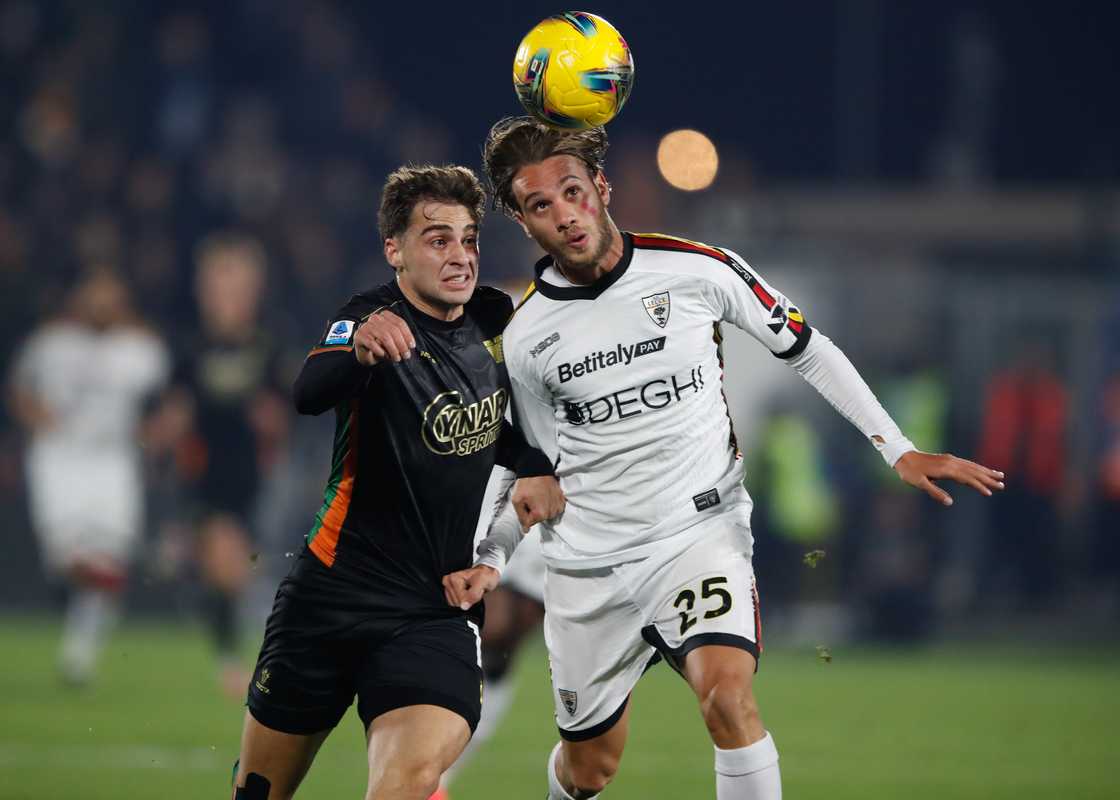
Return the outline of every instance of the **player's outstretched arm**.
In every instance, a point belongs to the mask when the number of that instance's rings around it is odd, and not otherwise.
[[[298,413],[316,415],[333,408],[363,386],[369,375],[368,368],[381,361],[399,361],[410,356],[410,350],[415,347],[415,340],[403,319],[390,311],[385,310],[371,315],[363,321],[357,323],[352,337],[336,345],[332,338],[332,327],[336,325],[356,325],[354,320],[341,319],[332,324],[322,342],[309,354],[293,387],[293,397]]]
[[[943,505],[952,505],[951,496],[935,484],[936,480],[949,479],[974,488],[986,496],[1003,488],[1003,473],[949,454],[933,454],[920,451],[901,432],[847,358],[826,336],[816,331],[801,354],[790,360],[790,364],[842,414],[866,435],[903,480],[924,491]]]
[[[507,470],[503,478],[505,485],[501,490],[494,514],[486,535],[478,544],[476,549],[477,555],[475,565],[487,565],[500,572],[506,565],[524,536],[535,523],[558,518],[563,512],[566,500],[556,478],[552,476],[544,476],[515,479],[513,473]]]
[[[902,480],[924,491],[937,501],[947,506],[953,505],[953,500],[949,494],[933,482],[940,479],[948,479],[973,488],[985,496],[991,496],[993,492],[1004,489],[1004,473],[950,454],[934,454],[913,450],[903,453],[893,467]]]

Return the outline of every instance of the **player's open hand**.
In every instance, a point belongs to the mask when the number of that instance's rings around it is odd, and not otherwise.
[[[465,610],[480,602],[484,594],[494,589],[498,585],[500,578],[500,573],[492,567],[485,565],[477,565],[468,569],[454,572],[444,576],[442,580],[446,599],[449,605]]]
[[[917,451],[908,451],[896,462],[894,468],[901,478],[908,483],[923,490],[937,501],[947,506],[952,505],[953,501],[949,494],[932,482],[939,479],[950,479],[964,485],[972,487],[985,496],[991,496],[993,492],[1004,489],[1004,473],[949,454],[934,454]]]
[[[515,483],[511,499],[523,531],[527,532],[535,523],[559,517],[564,510],[566,499],[556,478],[552,476],[519,478]]]
[[[371,315],[358,327],[354,337],[354,351],[357,359],[362,365],[370,366],[383,361],[399,362],[411,357],[411,352],[416,346],[415,338],[405,321],[393,312],[387,309]]]

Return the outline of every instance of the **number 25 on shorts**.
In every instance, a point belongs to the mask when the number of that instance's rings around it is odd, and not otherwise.
[[[726,576],[714,576],[705,579],[700,583],[699,594],[701,605],[707,609],[703,611],[703,619],[713,619],[725,614],[732,609],[732,597],[728,590],[720,586],[729,582]],[[679,591],[673,603],[680,617],[680,636],[684,636],[688,630],[698,622],[698,615],[702,609],[697,609],[697,592],[687,587]]]

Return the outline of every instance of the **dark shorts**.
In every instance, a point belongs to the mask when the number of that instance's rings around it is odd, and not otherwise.
[[[477,624],[462,615],[433,618],[406,618],[374,613],[348,590],[306,549],[289,575],[280,585],[248,692],[247,706],[255,719],[267,727],[286,733],[306,735],[334,728],[357,695],[359,715],[366,729],[374,718],[393,709],[422,703],[450,709],[465,719],[473,734],[481,711],[482,672]]]

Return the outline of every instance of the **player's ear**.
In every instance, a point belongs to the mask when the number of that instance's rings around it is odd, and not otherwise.
[[[396,237],[388,237],[384,243],[384,251],[386,259],[395,271],[399,271],[404,266],[403,257],[399,243]]]
[[[609,205],[611,187],[605,176],[604,171],[600,170],[596,173],[594,180],[594,184],[604,206]]]
[[[528,238],[532,238],[532,235],[524,220],[522,213],[518,211],[514,213],[514,218]]]

